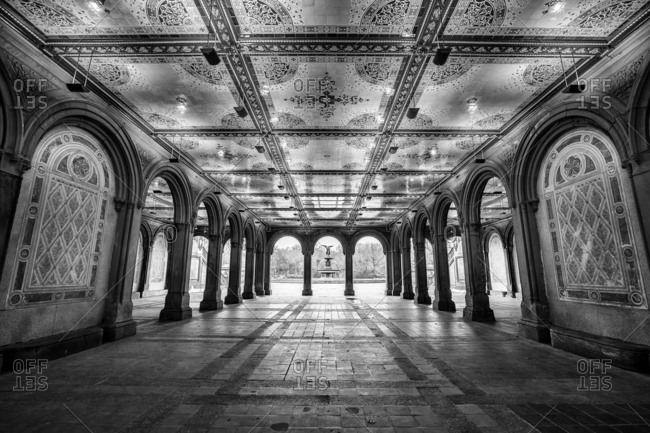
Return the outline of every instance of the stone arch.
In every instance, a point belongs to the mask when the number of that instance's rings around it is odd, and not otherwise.
[[[8,71],[3,62],[0,61],[0,100],[2,103],[0,105],[0,149],[7,152],[15,152],[18,145],[22,142],[23,134],[23,115],[22,110],[14,109],[9,108],[19,106],[18,99],[18,94],[14,90],[12,85],[13,81],[12,74]]]
[[[260,228],[257,228],[256,233],[256,245],[255,243],[256,248],[255,248],[257,252],[262,252],[266,251],[267,240],[266,239],[266,234],[264,230]]]
[[[433,227],[431,223],[431,218],[429,213],[426,208],[420,207],[417,212],[413,220],[414,239],[423,240],[431,237],[433,231]],[[428,220],[431,229],[431,233],[429,233],[427,238],[426,229],[426,224]]]
[[[400,230],[400,243],[402,247],[404,247],[408,241],[408,239],[413,237],[413,227],[411,222],[409,219],[405,219],[402,223]]]
[[[249,245],[253,247],[256,245],[256,230],[253,221],[249,218],[244,221],[244,225],[243,234],[246,239],[247,246]]]
[[[365,237],[371,237],[379,241],[382,246],[383,252],[386,255],[388,251],[388,242],[384,235],[379,232],[375,230],[362,230],[354,234],[354,235],[350,240],[350,247],[352,251],[354,251],[359,240]]]
[[[20,152],[25,158],[31,160],[38,145],[46,134],[57,126],[74,127],[84,130],[96,138],[104,149],[112,163],[115,180],[115,199],[127,202],[144,203],[141,193],[143,186],[143,181],[139,159],[135,147],[129,135],[120,124],[106,112],[105,108],[88,101],[73,101],[69,100],[53,104],[46,109],[35,114],[28,122],[25,128],[25,140]]]
[[[650,140],[650,56],[647,55],[640,69],[641,71],[631,89],[630,108],[630,120],[629,133],[633,155],[648,149],[648,144]]]
[[[217,235],[222,233],[225,225],[223,218],[223,213],[220,201],[213,193],[207,192],[200,195],[195,202],[193,208],[193,216],[197,211],[202,202],[205,204],[208,215],[209,224],[210,228],[209,227],[210,234]]]
[[[583,128],[596,130],[607,136],[615,147],[621,162],[626,162],[631,151],[627,144],[630,140],[626,132],[627,128],[622,120],[606,110],[588,109],[580,108],[579,103],[573,102],[555,107],[545,116],[532,126],[524,136],[515,156],[515,167],[510,184],[512,193],[511,198],[511,205],[516,206],[523,201],[535,201],[537,196],[536,185],[537,176],[547,150],[565,134],[575,129]]]
[[[223,221],[224,221],[223,227],[225,228],[226,222],[229,222],[230,228],[230,234],[224,233],[224,238],[228,238],[234,242],[241,242],[243,238],[243,231],[241,218],[238,211],[234,208],[230,208],[225,212]]]
[[[336,238],[341,244],[343,254],[346,255],[349,249],[348,240],[344,235],[337,231],[329,230],[323,230],[315,232],[311,237],[307,245],[308,249],[306,250],[313,252],[316,245],[319,240],[324,237],[329,236]]]
[[[191,223],[193,209],[191,201],[191,190],[189,182],[184,172],[175,165],[165,161],[160,161],[149,168],[145,175],[146,182],[145,186],[141,192],[141,202],[145,202],[149,186],[155,178],[160,177],[164,179],[168,184],[172,193],[174,204],[174,223]]]
[[[273,253],[276,244],[278,240],[286,236],[294,238],[301,245],[301,249],[303,253],[306,251],[308,240],[301,235],[292,231],[288,230],[281,230],[283,231],[276,232],[269,238],[266,244],[266,250],[271,254]]]
[[[400,250],[401,248],[401,232],[399,226],[400,225],[395,225],[393,229],[390,234],[390,244],[391,248],[393,251]]]
[[[498,164],[492,161],[488,161],[474,169],[469,175],[465,182],[464,195],[462,202],[464,205],[463,214],[469,224],[480,224],[481,201],[484,188],[489,179],[495,177],[499,179],[504,186],[508,198],[512,201],[511,187],[507,180],[507,175],[505,170]],[[512,208],[512,203],[509,204]]]
[[[459,205],[460,201],[452,192],[447,190],[442,192],[438,199],[434,202],[432,210],[432,218],[431,225],[434,235],[443,235],[443,231],[447,224],[447,213],[452,204],[455,205],[459,216],[459,220],[462,220],[462,210]]]

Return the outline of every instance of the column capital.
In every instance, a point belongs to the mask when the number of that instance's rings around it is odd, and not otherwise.
[[[231,239],[231,248],[239,248],[240,244],[239,242],[233,242]]]

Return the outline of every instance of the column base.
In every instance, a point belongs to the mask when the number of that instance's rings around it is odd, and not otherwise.
[[[393,290],[392,295],[393,296],[401,296],[401,290]]]
[[[402,297],[406,300],[414,300],[415,298],[415,294],[412,292],[404,292]]]
[[[242,303],[244,297],[230,294],[226,296],[224,300],[224,304],[235,304]]]
[[[538,342],[550,344],[551,342],[551,334],[550,330],[548,326],[540,322],[532,320],[522,318],[518,323],[519,331],[519,335],[527,339],[533,340]]]
[[[204,300],[200,302],[199,311],[210,311],[223,309],[223,301],[219,300],[210,300],[208,301]]]
[[[439,311],[452,312],[456,312],[456,309],[455,302],[451,300],[442,300],[435,303],[433,304],[433,308]]]
[[[495,322],[494,312],[489,308],[477,309],[469,307],[465,307],[463,310],[463,318],[468,320],[480,322]]]
[[[258,296],[264,296],[265,294],[264,289],[262,288],[255,288],[254,291],[255,295]]]
[[[312,289],[310,288],[308,289],[303,289],[302,294],[302,296],[312,296],[313,294]]]
[[[345,289],[344,292],[344,296],[355,296],[355,293],[353,289]]]
[[[265,289],[264,291],[264,295],[267,296],[272,294],[272,291],[269,289]]]
[[[431,298],[428,293],[418,293],[416,304],[430,305],[433,303],[432,302]]]
[[[255,297],[255,293],[251,291],[249,292],[245,292],[242,294],[242,298],[245,299],[254,299]]]
[[[180,308],[163,308],[160,313],[159,321],[180,321],[188,319],[192,317],[192,309],[188,307],[182,307]]]
[[[103,331],[103,341],[107,342],[111,341],[115,341],[123,338],[131,336],[136,335],[136,331],[137,325],[134,320],[127,320],[122,322],[116,323],[104,324],[102,325]]]

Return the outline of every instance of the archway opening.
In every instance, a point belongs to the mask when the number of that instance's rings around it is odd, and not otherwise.
[[[190,270],[190,293],[203,293],[205,288],[207,273],[207,265],[209,246],[209,242],[206,236],[210,231],[210,224],[206,208],[205,203],[201,203],[197,211],[197,215],[195,221],[194,235],[192,244]]]
[[[330,236],[324,236],[317,241],[315,245],[312,260],[312,288],[314,296],[343,296],[345,285],[345,256],[341,242],[337,238]]]
[[[270,261],[270,276],[271,290],[274,295],[299,296],[302,290],[304,281],[304,261],[301,244],[298,240],[291,236],[284,236],[276,241]]]
[[[377,297],[381,298],[385,297],[387,272],[386,267],[386,256],[382,244],[375,238],[371,236],[366,236],[359,239],[355,246],[355,252],[353,258],[353,276],[354,288],[356,297]]]
[[[522,316],[520,306],[521,298],[518,294],[517,285],[512,282],[516,280],[513,264],[512,251],[505,240],[505,233],[512,229],[512,212],[505,186],[498,177],[491,177],[484,184],[480,202],[479,214],[481,226],[481,237],[483,241],[483,258],[486,271],[486,287],[490,300],[490,305],[496,316],[518,318]]]

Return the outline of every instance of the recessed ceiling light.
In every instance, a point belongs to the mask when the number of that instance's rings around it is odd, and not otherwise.
[[[105,1],[103,0],[89,0],[88,2],[91,8],[98,12],[103,10]]]
[[[270,118],[270,122],[275,123],[277,123],[279,120],[280,119],[276,116],[274,116]]]
[[[470,112],[475,112],[477,109],[478,108],[477,103],[477,98],[471,98],[467,100],[467,110]]]
[[[384,90],[384,92],[385,94],[390,96],[391,95],[394,93],[394,89],[391,87],[386,87]]]

